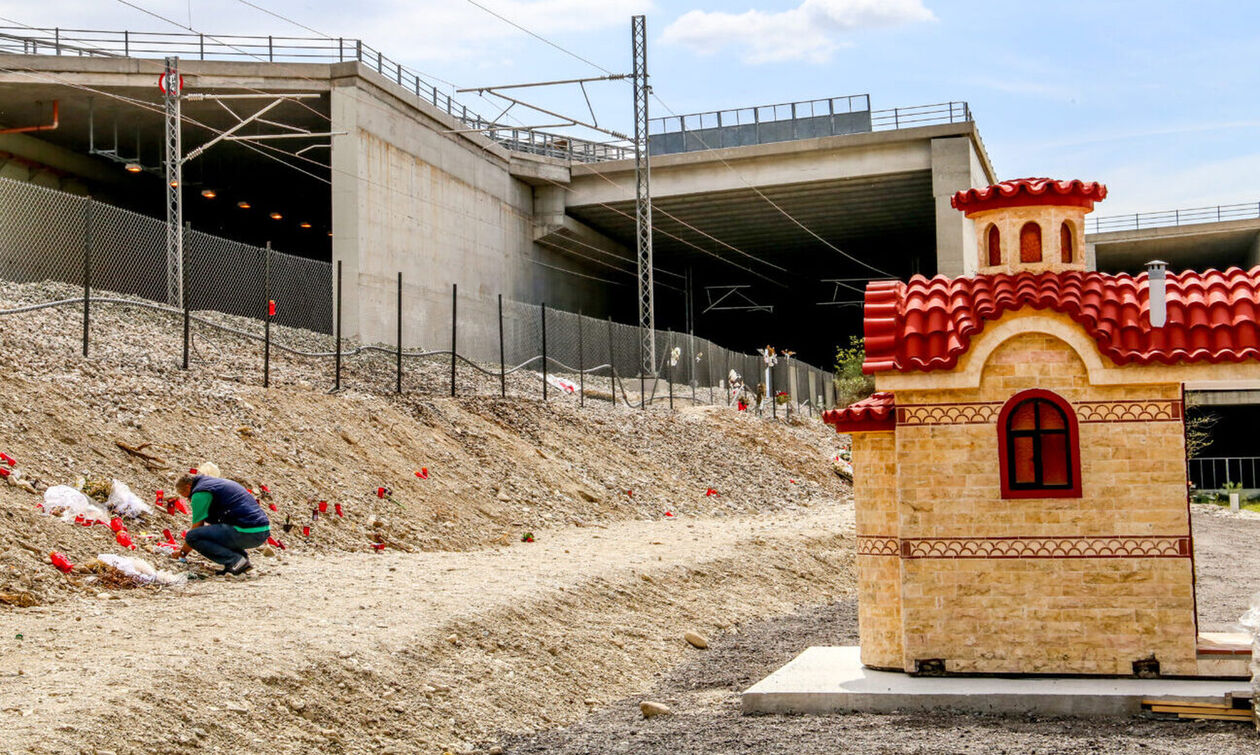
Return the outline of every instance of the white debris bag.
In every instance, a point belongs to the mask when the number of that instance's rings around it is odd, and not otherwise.
[[[552,375],[548,375],[546,379],[549,384],[566,393],[572,394],[578,390],[578,385],[569,380]]]
[[[130,577],[139,584],[157,584],[167,586],[184,584],[187,580],[187,574],[176,574],[158,570],[146,560],[136,557],[123,556],[112,554],[99,554],[98,559],[102,562],[114,568]]]
[[[44,492],[44,510],[46,514],[59,517],[66,522],[73,522],[77,518],[81,517],[85,520],[107,522],[110,518],[107,512],[95,504],[83,493],[69,486],[64,485],[52,486]]]
[[[1260,593],[1252,597],[1251,607],[1240,619],[1240,623],[1251,633],[1253,643],[1251,659],[1252,689],[1252,701],[1260,700]],[[1260,722],[1256,725],[1260,729]]]
[[[111,490],[107,502],[109,509],[119,515],[133,518],[152,513],[152,507],[142,502],[129,488],[125,483],[115,479],[112,483]]]
[[[222,476],[221,471],[218,465],[211,461],[205,461],[197,466],[198,473],[204,476],[216,477],[217,478]]]

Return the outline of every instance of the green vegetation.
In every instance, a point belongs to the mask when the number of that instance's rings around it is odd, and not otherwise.
[[[857,336],[851,336],[849,348],[838,348],[835,366],[835,377],[836,407],[843,407],[870,396],[874,392],[875,384],[873,377],[862,373],[862,364],[865,357],[863,339]]]

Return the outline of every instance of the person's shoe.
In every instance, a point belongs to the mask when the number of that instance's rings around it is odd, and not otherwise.
[[[226,568],[226,573],[234,575],[239,575],[248,571],[253,567],[247,556],[242,558],[232,565]]]

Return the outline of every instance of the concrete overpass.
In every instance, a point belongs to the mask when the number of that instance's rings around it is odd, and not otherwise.
[[[1100,217],[1087,220],[1086,245],[1095,255],[1099,269],[1110,272],[1141,272],[1146,262],[1153,259],[1168,261],[1170,270],[1237,267],[1250,268],[1260,264],[1260,202],[1219,206]]]
[[[43,123],[54,100],[62,113],[57,130],[0,137],[0,174],[102,199],[153,216],[162,217],[160,70],[154,51],[180,54],[187,93],[315,93],[316,99],[286,102],[271,114],[277,122],[308,130],[346,132],[301,157],[266,155],[240,144],[220,144],[190,164],[185,176],[186,217],[196,229],[344,265],[346,333],[372,340],[392,341],[395,280],[401,270],[407,283],[408,321],[439,323],[446,319],[451,282],[465,292],[506,297],[632,321],[635,313],[631,166],[623,146],[598,144],[560,135],[466,131],[485,123],[413,72],[356,40],[304,40],[292,58],[272,39],[94,33],[90,42],[26,30],[0,32],[0,63],[0,128]],[[775,309],[775,313],[714,311],[697,318],[697,332],[745,349],[761,343],[799,342],[814,361],[828,362],[836,332],[856,323],[856,307],[817,306],[833,294],[823,279],[968,272],[963,251],[971,246],[971,225],[947,204],[954,191],[997,180],[965,103],[871,112],[868,100],[842,114],[803,114],[790,102],[787,116],[692,133],[669,148],[670,133],[653,134],[659,148],[682,150],[653,158],[659,326],[682,327],[684,280],[693,279],[697,310],[705,310],[708,285],[749,285],[749,296]],[[217,103],[185,101],[185,148],[203,143],[235,122]],[[420,330],[415,343],[443,343],[449,334]],[[735,147],[695,149],[733,134]],[[145,171],[128,174],[125,163],[141,164]]]

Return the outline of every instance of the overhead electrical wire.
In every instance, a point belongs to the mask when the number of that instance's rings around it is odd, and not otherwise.
[[[738,171],[719,155],[719,160],[739,178],[741,182],[769,204],[778,212],[832,250],[861,265],[889,277],[896,277],[840,249],[816,233],[767,196],[756,187],[747,182]],[[607,74],[613,73],[606,68],[553,42],[483,6],[474,0],[466,1],[545,43]],[[784,272],[789,272],[784,268],[741,251],[740,253]],[[673,115],[678,115],[653,91],[652,96]],[[663,214],[680,223],[679,219],[665,211],[661,210]],[[697,138],[707,149],[712,149],[698,137]],[[724,242],[719,242],[731,249],[736,249]],[[652,203],[653,210],[658,210],[656,204]],[[704,234],[715,241],[714,237]],[[693,230],[698,230],[691,226],[687,226]]]
[[[295,25],[303,29],[331,39],[332,37],[322,32],[288,17],[271,11],[247,0],[237,0],[244,4],[274,17]],[[184,26],[173,20],[139,6],[126,0],[118,0],[123,4],[141,11],[149,15],[164,21],[179,28],[183,28],[198,34],[202,33],[193,28]],[[625,270],[588,256],[579,254],[572,250],[565,250],[575,256],[598,264],[602,264],[624,274],[631,276],[635,275],[634,271]],[[329,166],[306,157],[286,152],[282,150],[275,151],[298,158],[319,166],[334,170]],[[362,100],[356,97],[355,99],[358,103],[374,107],[384,112],[384,108],[380,104]],[[605,254],[609,254],[604,250],[576,239],[568,239],[574,242]],[[261,57],[231,45],[227,45],[239,53],[263,61]],[[331,124],[331,118],[301,102],[309,110],[315,113]],[[686,276],[654,266],[657,271],[681,278]],[[409,193],[403,193],[409,198],[421,201],[432,201],[421,198]],[[299,73],[299,77],[318,85],[320,83],[309,77]],[[391,187],[377,183],[382,189],[398,191]],[[663,287],[675,290],[681,290],[674,286],[662,283]],[[224,45],[222,41],[210,35],[206,36]],[[355,174],[356,179],[367,181],[369,180]],[[629,261],[629,259],[617,256],[618,259]],[[414,220],[419,220],[411,216],[404,216]],[[601,203],[604,207],[612,208],[605,204]],[[347,175],[352,175],[347,172],[341,171]],[[444,82],[454,86],[451,82]],[[465,218],[469,216],[465,212]]]

